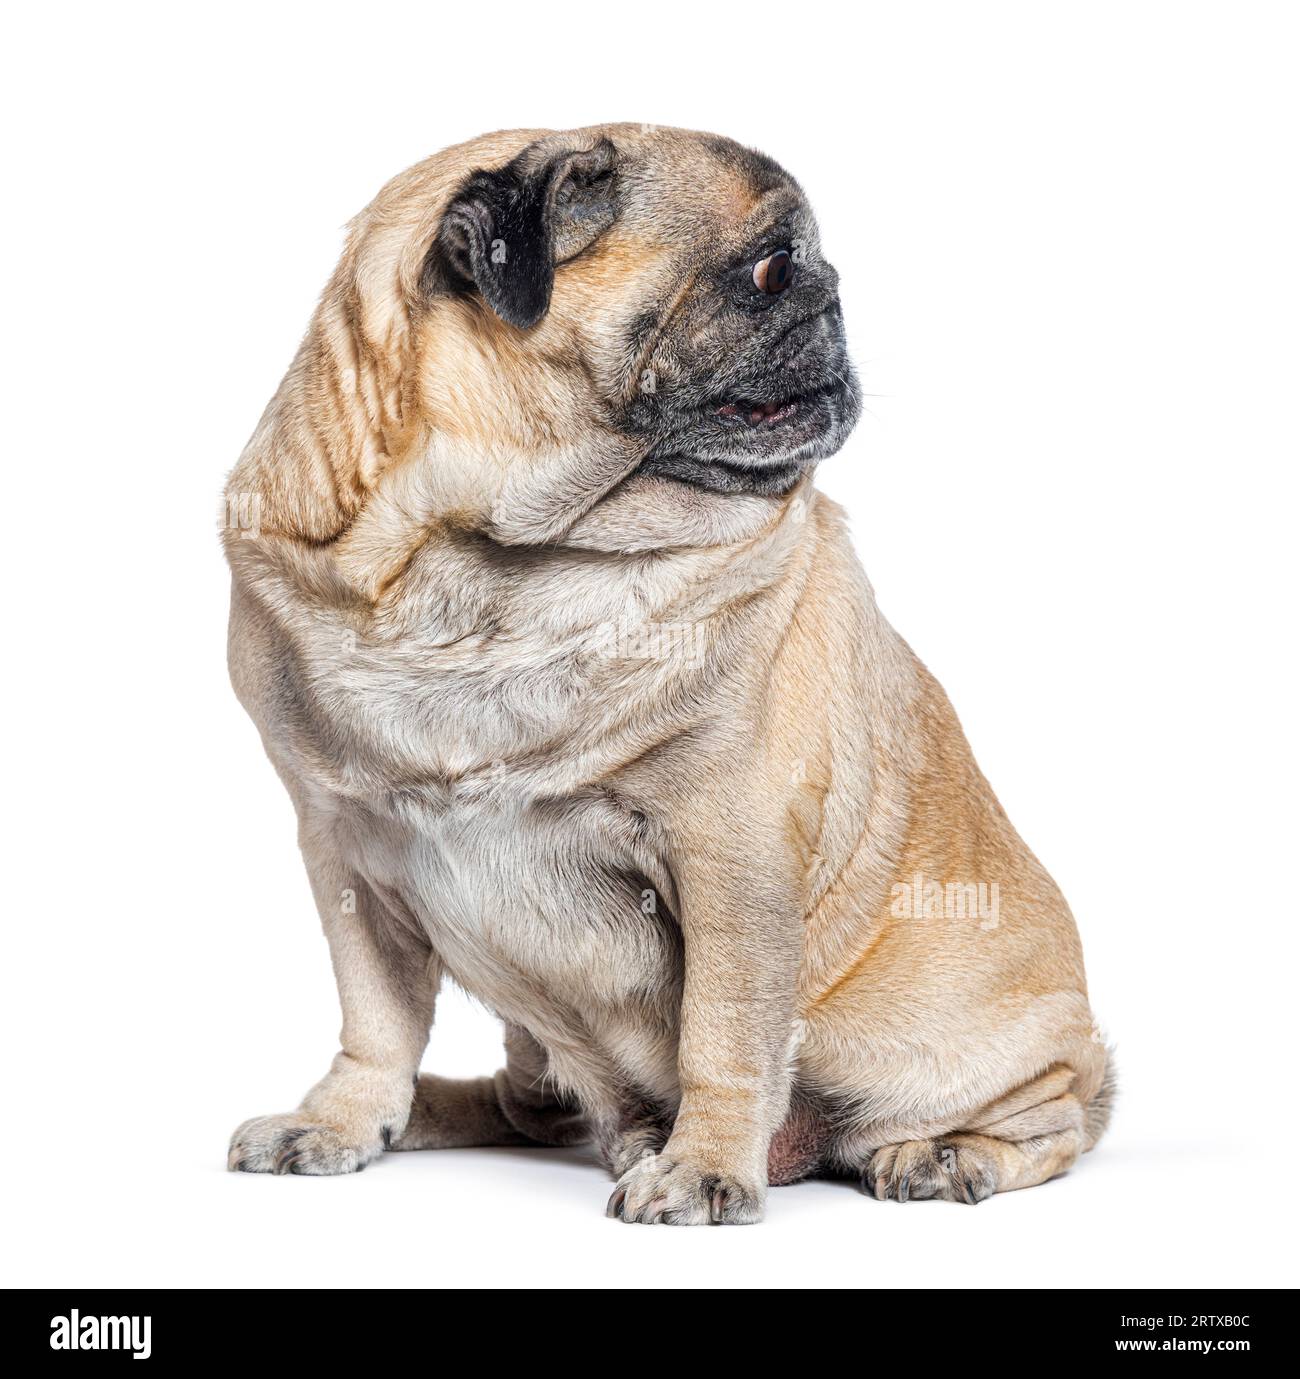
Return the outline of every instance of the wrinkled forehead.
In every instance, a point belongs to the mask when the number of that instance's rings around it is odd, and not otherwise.
[[[629,139],[619,165],[620,219],[634,232],[650,231],[692,253],[711,249],[721,258],[778,247],[772,236],[790,238],[813,233],[812,217],[799,186],[772,158],[721,137],[672,130]]]

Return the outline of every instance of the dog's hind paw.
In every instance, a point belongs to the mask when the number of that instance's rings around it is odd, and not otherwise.
[[[883,1146],[874,1152],[862,1177],[862,1190],[881,1201],[891,1199],[901,1202],[934,1198],[976,1204],[992,1195],[998,1185],[996,1164],[968,1139],[955,1136],[933,1140],[918,1140]]]

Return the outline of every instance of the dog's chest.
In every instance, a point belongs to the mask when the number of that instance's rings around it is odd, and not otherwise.
[[[624,751],[596,722],[598,690],[577,657],[539,647],[508,654],[434,658],[417,670],[407,647],[400,662],[357,667],[325,710],[335,740],[348,744],[340,768],[317,779],[312,792],[341,850],[364,882],[416,919],[457,982],[503,1013],[535,1007],[540,990],[587,1014],[623,1006],[634,993],[662,988],[676,973],[678,944],[665,868],[638,809],[603,782],[606,765]]]
[[[620,807],[592,791],[563,798],[531,796],[503,772],[503,779],[477,779],[451,791],[397,793],[381,808],[351,806],[337,822],[357,870],[378,895],[401,905],[425,930],[456,981],[506,1014],[529,1003],[521,986],[536,986],[579,1009],[618,1008],[633,992],[662,986],[675,967],[675,928],[662,889],[650,879],[655,863],[636,839],[636,825]]]
[[[457,982],[507,1016],[549,994],[589,1017],[672,986],[681,972],[672,883],[649,821],[620,783],[621,764],[635,759],[662,730],[654,704],[673,701],[671,685],[695,667],[677,661],[612,657],[607,627],[624,616],[629,590],[588,585],[582,567],[538,591],[530,581],[525,605],[516,608],[485,571],[473,582],[454,564],[408,578],[408,597],[386,634],[350,634],[336,625],[299,632],[297,657],[281,657],[276,694],[261,706],[264,730],[342,859],[402,919],[415,918]],[[482,606],[442,596],[469,585]]]

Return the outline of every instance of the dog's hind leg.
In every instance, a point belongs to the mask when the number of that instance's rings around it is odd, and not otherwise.
[[[883,1146],[873,1153],[862,1174],[862,1189],[879,1200],[921,1200],[933,1197],[975,1205],[993,1194],[1037,1185],[1069,1169],[1082,1149],[1082,1136],[1078,1130],[1065,1130],[1021,1141],[1009,1141],[990,1136],[962,1132],[931,1139]]]
[[[558,1094],[546,1078],[547,1059],[544,1050],[526,1031],[516,1026],[506,1026],[506,1066],[491,1077],[452,1079],[422,1073],[418,1078],[410,1117],[402,1135],[389,1146],[398,1151],[506,1145],[563,1146],[589,1139],[591,1131],[576,1103]]]
[[[835,1157],[844,1168],[856,1168],[865,1191],[879,1200],[907,1201],[934,1198],[975,1204],[996,1193],[1037,1185],[1066,1171],[1083,1151],[1091,1147],[1100,1132],[1098,1099],[1086,1107],[1069,1088],[1074,1076],[1068,1068],[1060,1065],[980,1110],[951,1132],[879,1143],[879,1128],[867,1127],[844,1138],[837,1147]],[[1111,1095],[1108,1077],[1105,1096]]]

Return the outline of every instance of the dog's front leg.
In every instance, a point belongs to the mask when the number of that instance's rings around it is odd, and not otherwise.
[[[623,1174],[610,1201],[609,1213],[626,1221],[673,1224],[751,1223],[762,1219],[766,1192],[768,1143],[786,1113],[790,1089],[788,1052],[801,943],[800,909],[791,882],[780,874],[780,836],[767,840],[750,833],[733,848],[695,843],[675,871],[679,891],[685,963],[678,1065],[681,1098],[672,1134],[660,1154],[648,1153]]]
[[[328,857],[314,857],[306,846],[304,853],[331,954],[343,1015],[341,1046],[328,1073],[309,1091],[296,1112],[253,1118],[234,1131],[227,1166],[237,1171],[329,1175],[359,1171],[402,1133],[410,1113],[416,1077],[431,1023],[440,970],[426,941],[410,922],[359,879]]]

